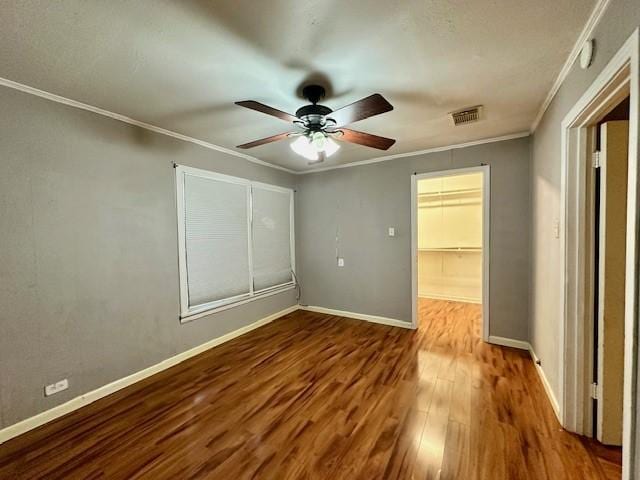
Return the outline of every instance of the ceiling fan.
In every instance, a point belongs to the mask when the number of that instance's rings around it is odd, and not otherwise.
[[[293,124],[295,130],[253,141],[238,146],[238,148],[247,149],[292,137],[297,137],[295,141],[290,144],[292,150],[308,159],[310,164],[320,163],[338,150],[339,146],[333,139],[354,143],[382,150],[386,150],[394,144],[396,140],[345,128],[345,125],[393,110],[393,106],[380,94],[374,94],[334,111],[329,108],[318,103],[325,95],[325,89],[318,85],[308,85],[302,89],[303,96],[312,103],[297,109],[295,116],[268,106],[256,101],[245,101],[235,102],[237,105],[273,116]]]

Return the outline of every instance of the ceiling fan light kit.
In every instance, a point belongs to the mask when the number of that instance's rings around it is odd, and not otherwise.
[[[348,129],[342,126],[393,110],[393,106],[380,94],[374,94],[334,111],[328,107],[317,104],[325,95],[325,89],[318,85],[308,85],[303,90],[303,96],[312,103],[297,109],[295,116],[255,101],[248,101],[236,102],[237,105],[267,114],[288,122],[292,123],[296,130],[276,135],[237,146],[244,149],[251,148],[294,136],[298,137],[289,145],[293,151],[314,163],[319,163],[336,152],[340,148],[334,139],[371,147],[382,150],[386,150],[394,144],[396,140]]]
[[[329,157],[335,153],[340,147],[337,143],[330,138],[326,136],[321,132],[315,132],[314,134],[308,135],[301,135],[290,144],[291,149],[295,152],[311,161],[316,162],[321,159],[322,156]]]

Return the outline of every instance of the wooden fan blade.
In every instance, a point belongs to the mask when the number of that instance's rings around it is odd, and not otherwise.
[[[237,148],[246,149],[252,148],[258,146],[288,138],[289,135],[296,132],[286,132],[261,139],[257,140],[237,146]]]
[[[361,132],[349,129],[341,128],[342,135],[334,137],[338,140],[341,140],[366,146],[382,150],[387,150],[394,144],[396,140],[371,134]]]
[[[381,95],[376,93],[339,109],[326,116],[336,121],[336,127],[342,126],[380,114],[393,110],[393,106]]]
[[[282,120],[289,122],[299,121],[298,118],[290,114],[276,109],[256,101],[239,101],[234,104],[276,117]]]

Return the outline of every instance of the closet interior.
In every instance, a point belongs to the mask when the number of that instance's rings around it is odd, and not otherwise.
[[[482,253],[483,205],[483,173],[472,173],[452,176],[447,176],[422,179],[418,181],[418,295],[423,298],[441,299],[482,304],[482,275],[483,257]]]

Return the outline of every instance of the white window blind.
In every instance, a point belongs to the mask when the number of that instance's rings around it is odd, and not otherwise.
[[[293,286],[293,191],[280,187],[251,182],[245,179],[227,176],[179,165],[176,169],[177,179],[177,206],[178,210],[181,318],[185,319],[217,309],[225,308],[285,289]]]
[[[185,185],[185,236],[189,305],[193,306],[250,294],[250,277],[248,255],[248,217],[247,186],[187,174],[184,179]]]
[[[252,194],[253,216],[252,220],[253,242],[253,284],[255,292],[292,282],[291,247],[291,194],[287,191],[270,189],[257,186],[252,186]]]

